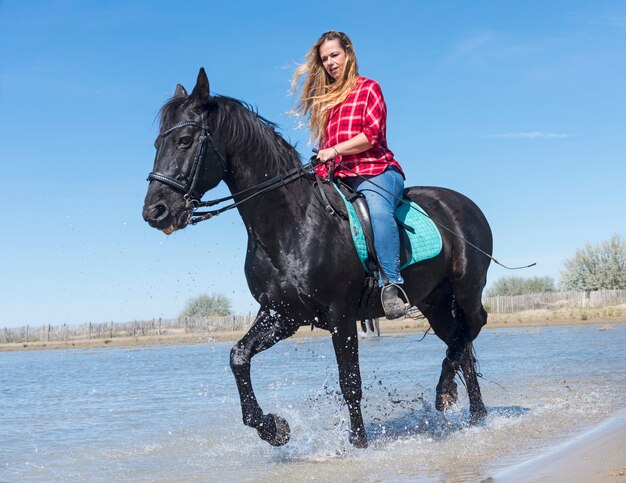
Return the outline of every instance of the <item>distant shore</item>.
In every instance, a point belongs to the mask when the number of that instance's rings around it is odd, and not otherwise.
[[[245,331],[222,331],[188,332],[181,330],[170,330],[160,335],[151,335],[128,337],[98,338],[61,341],[6,343],[0,344],[0,352],[31,350],[70,349],[84,349],[110,347],[134,347],[168,345],[181,345],[214,342],[235,342],[245,335]],[[508,314],[490,314],[484,330],[503,328],[579,325],[607,325],[626,323],[626,307],[620,306],[599,309],[583,309],[552,311],[544,310],[530,311]],[[380,319],[381,333],[387,335],[392,334],[398,336],[405,334],[423,333],[430,327],[426,320],[407,319],[393,321]],[[329,332],[304,326],[300,328],[293,337],[297,338],[310,337],[329,337]]]

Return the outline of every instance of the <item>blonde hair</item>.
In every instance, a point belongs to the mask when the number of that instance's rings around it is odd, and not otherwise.
[[[291,82],[292,93],[296,94],[301,86],[296,107],[291,113],[300,117],[300,125],[306,122],[310,130],[311,138],[315,143],[319,143],[323,138],[330,109],[344,101],[356,85],[358,80],[358,66],[352,42],[345,33],[336,31],[327,31],[317,40],[306,54],[305,63],[297,68]],[[320,57],[319,49],[326,42],[335,39],[339,40],[340,45],[347,55],[343,71],[340,79],[334,80],[326,71]],[[300,87],[299,81],[304,77]]]

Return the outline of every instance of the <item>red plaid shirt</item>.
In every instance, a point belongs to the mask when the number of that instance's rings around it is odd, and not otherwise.
[[[356,173],[356,174],[340,166],[336,166],[335,173],[336,177],[373,176],[381,174],[389,166],[393,166],[405,176],[400,166],[387,146],[386,135],[386,106],[380,85],[376,81],[359,76],[358,84],[342,103],[332,108],[329,113],[322,148],[330,148],[337,144],[351,139],[360,133],[364,133],[372,147],[364,152],[353,155],[340,155],[335,160]],[[324,179],[328,177],[328,168],[325,164],[321,164],[316,167],[316,174]]]

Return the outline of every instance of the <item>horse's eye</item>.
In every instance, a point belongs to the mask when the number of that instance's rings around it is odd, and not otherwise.
[[[188,147],[191,145],[192,139],[190,136],[183,136],[178,139],[178,146],[183,147]]]

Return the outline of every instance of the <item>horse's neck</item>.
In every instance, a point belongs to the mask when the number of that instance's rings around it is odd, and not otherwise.
[[[291,231],[294,226],[302,222],[301,215],[313,199],[312,184],[303,177],[282,185],[278,186],[254,197],[238,206],[239,212],[248,230],[268,242],[280,236],[280,230]],[[232,194],[251,188],[279,174],[285,174],[286,168],[278,168],[278,163],[264,163],[263,160],[237,158],[235,162],[227,183]],[[242,198],[252,194],[247,192]]]
[[[226,150],[231,162],[231,171],[226,180],[231,193],[235,195],[245,190],[251,190],[245,194],[237,197],[237,202],[255,192],[254,187],[278,175],[284,175],[291,170],[300,166],[300,161],[294,149],[290,147],[262,120],[256,117],[241,106],[223,100],[225,109],[230,105],[229,120],[220,126],[219,138],[225,140]],[[302,213],[312,198],[312,188],[310,183],[303,180],[295,180],[285,185],[279,186],[256,196],[238,206],[239,211],[247,228],[264,237],[275,238],[279,233],[271,232],[276,229],[289,230],[297,221],[298,213]],[[246,142],[232,141],[232,133],[239,131],[235,138],[246,136]],[[235,122],[239,125],[228,125],[227,122]]]

